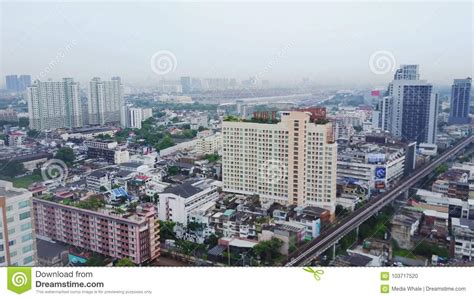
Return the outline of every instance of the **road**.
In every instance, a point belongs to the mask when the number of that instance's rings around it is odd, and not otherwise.
[[[376,196],[359,209],[349,215],[336,225],[323,233],[308,244],[295,252],[289,258],[286,266],[303,266],[309,264],[313,258],[318,256],[324,252],[344,236],[356,228],[365,221],[379,211],[385,206],[417,183],[418,181],[432,172],[440,165],[454,156],[460,151],[474,141],[474,136],[470,136],[462,140],[435,159],[428,164],[422,167],[407,177],[391,190],[383,194]]]

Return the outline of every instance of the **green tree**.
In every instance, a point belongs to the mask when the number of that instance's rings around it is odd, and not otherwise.
[[[219,236],[216,235],[216,234],[212,234],[206,239],[205,244],[207,244],[209,248],[213,248],[214,247],[218,244]]]
[[[162,150],[175,145],[175,142],[174,144],[173,140],[170,135],[166,135],[166,136],[162,138],[160,142],[155,146],[157,150]]]
[[[177,166],[175,165],[168,168],[168,175],[173,176],[179,174],[181,169]]]
[[[272,240],[266,241],[260,241],[257,245],[253,247],[253,251],[256,255],[260,257],[266,264],[273,265],[277,264],[282,257],[281,252],[280,254],[280,249],[283,244],[282,240],[275,238],[270,239]]]
[[[427,258],[431,258],[432,255],[436,255],[447,258],[449,255],[449,253],[447,249],[443,247],[441,247],[437,245],[426,241],[423,241],[417,245],[413,251],[414,254],[423,256]]]
[[[447,171],[449,168],[446,164],[442,164],[438,166],[435,170],[436,175],[439,175]]]
[[[0,167],[1,175],[7,177],[12,178],[25,173],[26,171],[22,162],[16,161],[3,160],[1,161],[0,162]]]
[[[174,228],[176,225],[176,223],[172,221],[161,221],[160,219],[159,223],[160,227],[160,238],[161,240],[172,239],[176,239],[176,237],[174,233]]]
[[[104,266],[105,264],[105,262],[103,258],[96,254],[93,254],[86,262],[85,266]]]
[[[69,166],[72,165],[72,164],[75,159],[75,155],[73,149],[68,147],[61,147],[57,152],[55,156],[55,158],[63,161]]]
[[[25,127],[25,128],[29,126],[29,118],[27,117],[21,117],[20,116],[18,125],[21,127]]]
[[[27,136],[31,138],[37,137],[40,133],[38,130],[32,129],[27,132]]]
[[[123,258],[121,259],[117,262],[115,266],[122,267],[126,267],[135,266],[135,264],[128,258]]]
[[[217,154],[216,153],[212,154],[207,154],[203,157],[210,162],[215,162],[219,160],[220,158],[221,157]]]

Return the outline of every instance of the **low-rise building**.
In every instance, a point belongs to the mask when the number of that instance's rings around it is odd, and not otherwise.
[[[218,198],[218,188],[214,181],[209,179],[204,180],[191,180],[169,188],[159,195],[158,214],[160,220],[168,220],[182,224],[184,226],[188,225],[190,213],[209,202],[216,202]]]
[[[393,217],[390,222],[391,224],[391,231],[392,237],[397,243],[399,247],[406,249],[412,249],[414,242],[413,238],[419,227],[421,216],[422,213],[408,210],[404,209]]]
[[[222,148],[222,137],[220,133],[216,133],[216,134],[206,137],[198,139],[196,143],[195,148],[196,153],[201,155],[212,154],[219,152]]]
[[[108,256],[119,259],[128,258],[137,264],[155,260],[160,256],[159,225],[155,208],[151,203],[138,206],[135,213],[118,213],[113,210],[105,208],[100,208],[96,210],[90,210],[66,204],[52,200],[34,198],[33,203],[35,219],[35,228],[38,235]]]
[[[89,189],[95,192],[100,192],[111,189],[111,181],[109,176],[109,172],[105,170],[96,170],[87,175],[86,180],[86,184]]]
[[[432,191],[444,194],[451,197],[459,198],[466,201],[469,197],[469,184],[468,180],[470,176],[470,171],[462,169],[456,169],[452,168],[440,175],[437,179],[432,186]]]
[[[456,218],[452,218],[451,222],[455,245],[454,250],[455,257],[462,259],[465,259],[470,261],[474,260],[474,219]]]
[[[366,143],[349,147],[338,153],[337,170],[337,174],[338,184],[356,184],[372,191],[383,190],[390,188],[405,174],[405,149],[403,146],[391,145],[392,146]]]
[[[280,254],[287,255],[295,250],[300,244],[305,237],[306,233],[306,227],[303,225],[291,222],[284,222],[273,225],[264,226],[261,233],[259,233],[258,238],[259,241],[268,241],[274,238],[280,239],[283,243],[280,249]]]

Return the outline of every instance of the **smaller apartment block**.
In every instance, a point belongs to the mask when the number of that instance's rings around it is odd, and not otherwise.
[[[140,264],[157,259],[160,255],[159,226],[155,207],[150,204],[138,206],[135,213],[129,213],[119,214],[107,209],[100,209],[96,211],[83,209],[52,201],[34,198],[33,202],[36,230],[37,234],[81,248],[115,258],[130,258],[135,264]]]

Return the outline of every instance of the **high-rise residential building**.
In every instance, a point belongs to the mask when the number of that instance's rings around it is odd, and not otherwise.
[[[0,266],[35,266],[36,247],[33,223],[32,200],[32,194],[25,189],[14,188],[10,182],[0,180]]]
[[[130,115],[129,120],[130,118],[130,127],[133,128],[141,129],[141,127],[143,119],[143,113],[141,108],[130,108],[129,111]]]
[[[449,124],[470,124],[469,110],[471,91],[471,86],[472,80],[470,77],[465,79],[455,79],[452,86],[451,95],[451,103],[449,119]]]
[[[286,205],[295,204],[299,206],[315,206],[330,210],[333,214],[335,210],[336,188],[337,146],[333,139],[332,132],[332,125],[326,119],[317,117],[318,111],[309,109],[308,111],[296,111],[282,112],[280,121],[266,115],[257,113],[252,120],[244,121],[232,118],[223,121],[222,129],[223,141],[222,161],[223,181],[223,191],[246,194],[258,194],[263,204],[275,202]]]
[[[19,90],[17,91],[25,91],[30,85],[31,87],[31,76],[29,75],[20,75],[18,78],[18,86]]]
[[[192,91],[192,82],[190,77],[181,77],[180,79],[182,88],[182,92],[184,93],[188,93]]]
[[[149,109],[145,108],[145,109],[133,107],[130,105],[124,105],[122,108],[121,125],[125,128],[135,128],[140,129],[142,126],[142,122],[148,118],[150,117],[150,112],[152,116],[152,111],[149,111],[152,109]]]
[[[152,117],[153,117],[153,112],[152,108],[143,108],[142,111],[142,115],[143,121],[144,121]]]
[[[116,123],[120,122],[121,116],[121,110],[124,104],[123,93],[123,88],[120,77],[114,77],[109,81],[103,81],[99,78],[95,77],[90,82],[89,98],[88,103],[89,124],[93,125],[98,124],[103,125],[107,123]]]
[[[436,121],[438,113],[438,99],[437,94],[432,94],[432,85],[423,80],[419,80],[418,65],[402,65],[396,72],[394,79],[389,85],[389,95],[387,99],[383,99],[383,115],[390,116],[382,122],[382,129],[385,125],[390,133],[407,141],[415,141],[418,143],[436,143],[436,131],[437,125]]]
[[[21,76],[13,75],[7,75],[6,78],[6,87],[7,91],[17,92],[21,92],[27,90],[25,89],[31,85],[31,76],[29,75],[19,75]]]
[[[8,75],[5,77],[6,85],[6,90],[9,91],[14,91],[14,92],[18,91],[18,80],[17,75]]]
[[[43,82],[38,80],[34,82],[32,86],[28,87],[27,91],[28,109],[31,129],[42,130],[61,128],[83,127],[82,108],[80,96],[79,83],[70,78],[64,78],[63,81],[56,82],[50,81]]]
[[[150,261],[156,260],[160,256],[159,225],[157,213],[155,206],[151,204],[144,204],[137,207],[134,213],[119,214],[110,209],[88,210],[61,203],[56,201],[33,198],[34,215],[36,232],[39,236],[43,236],[58,241],[115,258],[128,258],[138,265]]]
[[[394,75],[394,80],[419,80],[419,66],[417,65],[401,65],[399,69],[397,69]]]
[[[390,131],[391,117],[391,112],[392,104],[391,106],[392,97],[388,96],[379,99],[379,100],[373,112],[372,119],[372,121],[373,127],[386,131]]]

